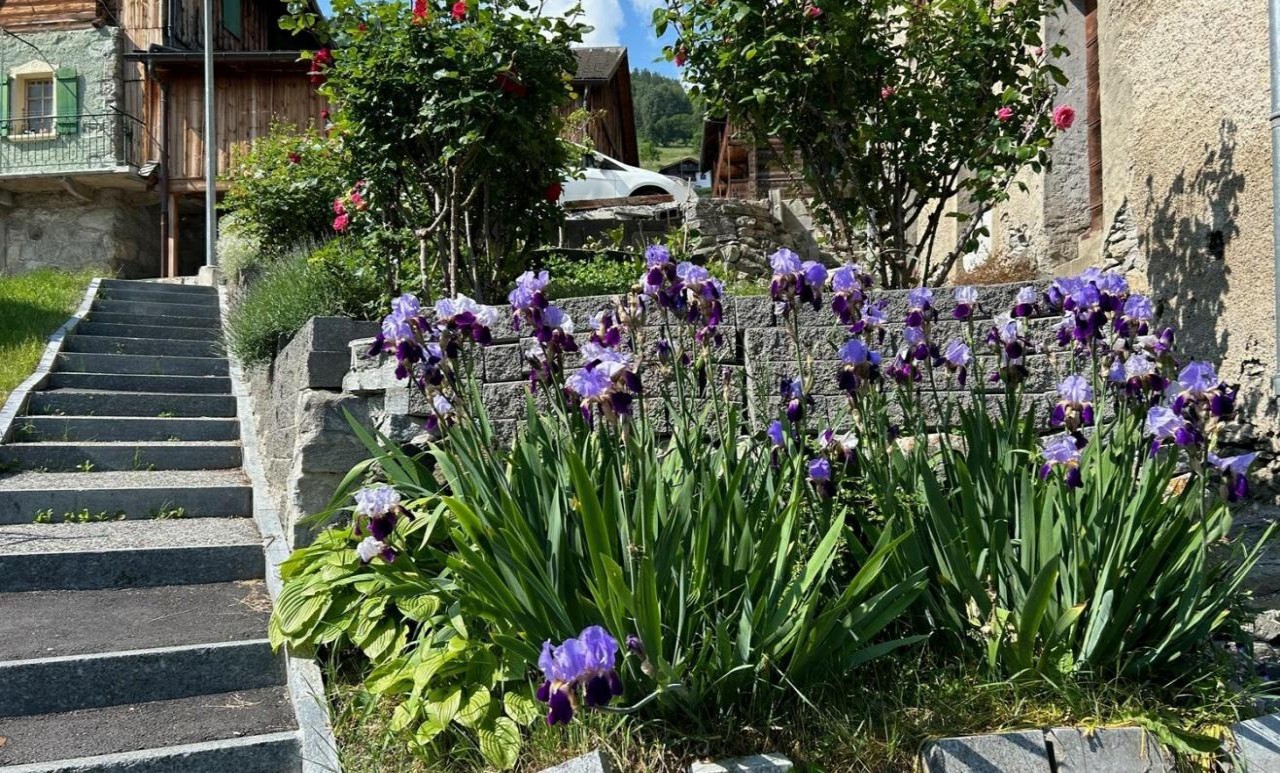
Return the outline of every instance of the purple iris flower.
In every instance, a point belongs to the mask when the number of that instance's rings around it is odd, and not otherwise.
[[[770,256],[769,261],[775,277],[780,275],[789,274],[799,274],[802,270],[802,263],[798,255],[789,249],[785,248],[781,248]]]
[[[951,339],[943,348],[941,354],[941,361],[948,371],[956,375],[957,382],[960,386],[964,386],[967,380],[967,370],[972,358],[970,347],[960,339]]]
[[[1237,502],[1248,497],[1249,492],[1247,472],[1259,454],[1254,452],[1232,457],[1222,458],[1211,453],[1207,455],[1207,460],[1214,468],[1220,472],[1223,479],[1224,496],[1228,502]]]
[[[1171,442],[1181,447],[1190,447],[1198,445],[1202,438],[1200,432],[1175,411],[1163,406],[1153,406],[1148,412],[1145,422],[1146,431],[1154,437],[1151,450],[1152,455]]]
[[[550,281],[548,271],[541,271],[536,274],[531,271],[526,271],[517,278],[515,288],[508,294],[508,302],[515,311],[527,311],[542,303],[541,294]]]
[[[871,351],[860,338],[851,338],[843,344],[839,351],[839,357],[844,363],[852,365],[860,365],[866,363],[878,364],[879,355]]]
[[[931,308],[934,296],[932,289],[925,287],[917,287],[910,290],[908,294],[908,305],[910,309],[919,310],[923,310]]]
[[[357,546],[356,551],[360,561],[364,564],[370,563],[374,557],[381,557],[385,562],[390,563],[394,562],[398,554],[394,549],[375,537],[371,536],[364,538]]]
[[[811,459],[808,463],[808,475],[810,480],[816,482],[827,482],[831,480],[832,472],[829,460],[822,457]]]
[[[831,275],[831,289],[837,293],[847,293],[860,292],[863,288],[860,279],[861,270],[859,266],[852,264],[846,264],[835,269]]]
[[[1012,317],[1028,317],[1032,315],[1036,309],[1039,296],[1035,288],[1030,286],[1024,286],[1018,292],[1015,297],[1015,304],[1012,313]]]
[[[548,725],[567,724],[572,720],[577,689],[582,688],[586,706],[605,706],[616,696],[622,694],[622,685],[616,671],[616,661],[619,650],[618,642],[601,627],[591,625],[577,637],[566,639],[557,647],[549,641],[545,641],[538,662],[544,678],[537,692],[538,699],[550,706],[546,720]]]
[[[355,512],[357,516],[365,518],[370,533],[377,541],[382,541],[389,537],[394,528],[396,516],[401,500],[399,492],[392,486],[385,484],[378,484],[360,489],[354,495],[356,502]]]
[[[672,261],[670,251],[665,246],[658,244],[648,245],[645,251],[646,265],[649,267],[661,266]]]
[[[706,282],[712,278],[709,271],[705,268],[689,262],[682,262],[677,265],[676,272],[677,277],[687,284]]]
[[[782,422],[778,420],[774,420],[770,424],[767,430],[767,435],[774,446],[782,447],[785,442],[784,428]]]
[[[927,359],[930,355],[930,348],[923,328],[910,326],[904,328],[904,337],[908,359],[920,361]]]
[[[816,288],[821,288],[825,283],[827,279],[827,270],[822,264],[815,261],[804,261],[801,266],[804,279],[807,284]]]
[[[788,419],[792,422],[798,422],[804,415],[804,405],[806,401],[803,391],[803,384],[799,378],[782,378],[780,384],[780,391],[782,399],[786,401],[785,412]]]
[[[1207,392],[1218,386],[1219,382],[1215,369],[1210,363],[1201,361],[1192,361],[1179,373],[1178,383],[1187,393],[1198,396]]]
[[[977,305],[979,295],[976,288],[969,286],[964,286],[956,289],[955,294],[956,305],[953,313],[953,317],[958,320],[967,320],[971,318]]]
[[[1053,409],[1050,420],[1050,426],[1054,427],[1065,426],[1068,431],[1074,432],[1082,426],[1091,426],[1094,422],[1094,410],[1093,406],[1094,392],[1091,383],[1081,375],[1073,374],[1066,377],[1057,387],[1060,399]]]
[[[1059,435],[1042,442],[1042,454],[1045,460],[1040,470],[1041,479],[1047,479],[1055,467],[1062,467],[1065,471],[1065,482],[1069,488],[1077,488],[1083,485],[1079,464],[1081,457],[1081,448],[1080,441],[1072,435]]]

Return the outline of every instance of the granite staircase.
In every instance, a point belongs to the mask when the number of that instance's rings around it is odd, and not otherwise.
[[[251,518],[254,492],[241,468],[240,426],[222,343],[219,297],[213,288],[176,284],[103,280],[88,314],[69,335],[41,389],[31,392],[0,454],[0,771],[274,772],[301,770],[300,740],[282,658],[272,652],[266,639],[269,610],[262,540]]]

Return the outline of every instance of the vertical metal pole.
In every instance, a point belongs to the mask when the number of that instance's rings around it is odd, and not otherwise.
[[[204,0],[203,9],[204,45],[204,138],[206,161],[205,179],[206,185],[206,243],[205,266],[216,267],[216,249],[217,230],[216,207],[217,146],[214,105],[214,27],[213,0]]]
[[[1280,394],[1280,0],[1269,0],[1270,75],[1271,99],[1270,116],[1272,156],[1274,284],[1275,308],[1276,358],[1273,364],[1273,393]]]

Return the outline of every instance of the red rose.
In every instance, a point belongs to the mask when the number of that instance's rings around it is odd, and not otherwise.
[[[299,164],[301,161],[301,157],[299,153],[295,152],[290,152],[288,155],[288,159],[289,163],[294,164]]]
[[[468,10],[467,3],[463,0],[458,0],[452,7],[451,16],[455,22],[459,22],[466,18]]]
[[[683,49],[677,49],[674,54],[674,61],[677,67],[683,67],[687,59],[687,52]]]
[[[332,64],[333,59],[331,50],[327,48],[321,48],[313,54],[312,59],[314,68],[326,67]]]
[[[522,97],[526,95],[528,90],[526,86],[522,83],[511,73],[507,71],[501,71],[496,74],[497,82],[501,91],[516,97]]]
[[[427,0],[414,0],[412,11],[412,23],[418,25],[425,23],[429,15],[429,6]]]
[[[551,202],[557,202],[560,198],[563,192],[563,187],[560,182],[556,182],[547,186],[544,193],[546,199]]]

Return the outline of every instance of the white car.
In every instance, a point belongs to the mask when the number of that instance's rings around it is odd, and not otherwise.
[[[560,202],[607,199],[650,195],[671,194],[678,203],[684,201],[694,194],[694,190],[683,181],[654,172],[625,164],[595,151],[584,154],[581,176],[564,181]]]

